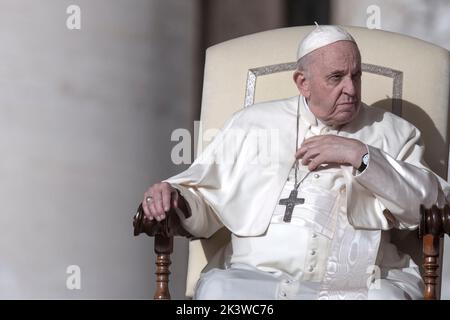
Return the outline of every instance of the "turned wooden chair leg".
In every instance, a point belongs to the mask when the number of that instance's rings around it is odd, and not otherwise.
[[[424,281],[425,285],[424,298],[426,300],[436,300],[437,298],[438,272],[439,267],[440,237],[431,234],[423,235],[423,242],[424,264]]]
[[[169,268],[171,264],[170,256],[173,251],[173,237],[166,237],[162,235],[159,234],[155,235],[154,250],[157,256],[156,261],[156,288],[154,296],[155,300],[171,300],[169,289],[169,278],[170,272]]]
[[[169,288],[169,278],[170,272],[169,268],[171,264],[170,256],[173,251],[173,240],[174,236],[182,236],[190,238],[191,236],[181,225],[177,212],[169,212],[167,218],[160,222],[155,220],[146,220],[142,206],[140,203],[137,211],[133,218],[134,236],[144,233],[151,237],[154,237],[154,250],[156,254],[156,289],[154,295],[154,300],[167,300],[171,299]],[[179,201],[179,205],[186,218],[190,218],[190,213],[183,204],[185,202]]]
[[[450,235],[450,206],[446,204],[443,208],[439,208],[435,205],[428,209],[423,206],[420,207],[421,219],[419,229],[419,237],[423,239],[424,269],[424,279],[425,285],[424,298],[427,300],[433,300],[438,299],[438,279],[440,271],[439,268],[440,242],[445,234]]]

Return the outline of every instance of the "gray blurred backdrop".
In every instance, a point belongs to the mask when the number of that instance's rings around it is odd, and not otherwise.
[[[193,121],[199,119],[204,51],[208,46],[242,35],[280,27],[310,24],[314,22],[366,26],[368,6],[377,5],[381,10],[381,29],[412,35],[450,49],[450,3],[445,0],[426,1],[422,0],[326,0],[320,1],[271,0],[0,0],[0,183],[0,299],[152,299],[154,287],[153,240],[142,235],[136,238],[132,236],[132,216],[147,187],[186,168],[171,162],[170,153],[175,143],[169,138],[175,128],[193,129]],[[187,241],[177,238],[172,259],[171,292],[174,299],[184,299],[187,254]],[[69,15],[66,10],[69,5],[78,5],[81,9],[81,30],[70,30],[65,26]],[[81,288],[71,290],[66,286],[68,266],[77,265],[81,272]],[[447,284],[443,291],[443,298],[450,298],[450,288]]]

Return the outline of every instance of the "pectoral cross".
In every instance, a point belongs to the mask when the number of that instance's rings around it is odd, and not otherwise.
[[[292,190],[289,196],[289,198],[281,199],[280,198],[279,204],[281,205],[285,205],[286,207],[285,214],[283,220],[285,222],[290,222],[291,220],[294,207],[299,204],[303,204],[305,200],[304,198],[297,198],[298,190],[294,189],[295,190]]]

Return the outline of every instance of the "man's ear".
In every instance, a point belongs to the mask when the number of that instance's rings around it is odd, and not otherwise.
[[[305,98],[309,98],[310,94],[310,83],[309,79],[307,79],[305,72],[305,71],[296,70],[293,75],[293,79],[299,91]]]

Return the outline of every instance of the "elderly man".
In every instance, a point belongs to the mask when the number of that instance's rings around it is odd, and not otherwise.
[[[193,236],[208,237],[225,225],[232,233],[226,265],[203,273],[197,285],[195,299],[417,299],[422,297],[422,284],[418,268],[407,255],[402,254],[390,243],[388,229],[415,229],[419,223],[419,205],[445,204],[449,186],[424,166],[420,133],[414,126],[390,113],[363,105],[361,101],[361,56],[355,40],[342,28],[334,26],[319,26],[300,42],[298,53],[298,67],[293,77],[301,95],[288,99],[257,104],[236,113],[225,125],[222,131],[187,171],[153,186],[144,195],[143,207],[147,219],[161,221],[172,206],[179,212],[188,210],[193,214],[189,219],[182,218],[183,225]],[[251,134],[256,129],[278,133],[269,145],[277,149],[276,167],[271,161],[255,161],[268,142]]]

